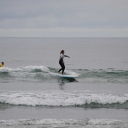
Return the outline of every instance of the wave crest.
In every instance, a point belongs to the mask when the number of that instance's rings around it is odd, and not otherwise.
[[[63,107],[67,106],[84,107],[97,108],[97,107],[101,108],[105,107],[112,108],[112,107],[119,108],[123,108],[128,109],[128,94],[123,95],[123,96],[108,94],[91,94],[87,93],[84,91],[78,91],[68,92],[58,91],[52,90],[54,91],[46,91],[28,92],[12,92],[4,93],[0,94],[0,103],[4,104],[19,105],[36,106],[52,106],[54,107],[65,106]]]

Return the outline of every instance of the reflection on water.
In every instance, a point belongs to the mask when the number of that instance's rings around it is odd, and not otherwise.
[[[60,89],[63,90],[64,90],[64,87],[65,83],[74,82],[79,82],[74,78],[58,78],[58,82],[60,86]]]

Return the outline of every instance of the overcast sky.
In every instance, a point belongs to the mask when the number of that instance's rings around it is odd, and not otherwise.
[[[128,37],[128,0],[0,0],[0,37]]]

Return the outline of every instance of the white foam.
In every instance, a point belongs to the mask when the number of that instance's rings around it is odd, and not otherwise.
[[[11,68],[5,67],[2,69],[0,69],[0,72],[4,72],[8,73],[9,76],[15,78],[15,80],[24,80],[37,81],[39,77],[40,80],[49,78],[50,75],[48,75],[49,69],[47,67],[43,66],[25,66],[23,67],[15,68]]]
[[[47,67],[43,66],[23,66],[25,67],[12,68],[6,67],[0,68],[0,72],[26,72],[24,71],[28,72],[26,71],[33,71],[31,70],[37,69],[41,70],[45,72],[49,72],[49,69]]]
[[[30,71],[36,69],[37,69],[41,70],[45,72],[49,72],[49,69],[47,67],[43,66],[26,66],[22,68],[25,70],[26,70]]]
[[[85,91],[77,91],[67,92],[52,90],[54,91],[40,91],[22,92],[9,92],[0,94],[0,102],[2,103],[6,103],[14,105],[28,105],[35,106],[39,105],[54,106],[68,106],[81,105],[95,103],[104,104],[102,105],[107,104],[118,103],[122,104],[128,101],[128,96],[127,94],[122,96],[109,94],[92,94],[88,93]]]
[[[124,128],[127,128],[128,126],[128,122],[124,121],[116,120],[100,119],[87,119],[83,120],[67,119],[63,119],[59,120],[55,119],[21,119],[19,120],[0,120],[0,126],[18,126],[22,125],[23,127],[23,125],[28,126],[28,125],[30,126],[34,125],[34,127],[38,126],[40,125],[44,127],[45,126],[53,128],[56,127],[78,127],[82,128],[86,126],[88,128],[88,127],[92,128],[96,127],[101,128],[105,127],[106,128],[120,127],[120,126]]]

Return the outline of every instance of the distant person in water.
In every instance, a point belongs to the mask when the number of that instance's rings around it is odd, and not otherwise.
[[[4,67],[4,62],[1,62],[0,67]]]
[[[64,59],[63,61],[64,57],[66,57],[71,58],[69,56],[65,55],[64,56],[64,51],[63,49],[60,53],[60,56],[59,63],[61,67],[62,68],[58,71],[60,74],[61,69],[62,71],[62,76],[64,73],[65,67],[64,63]]]

